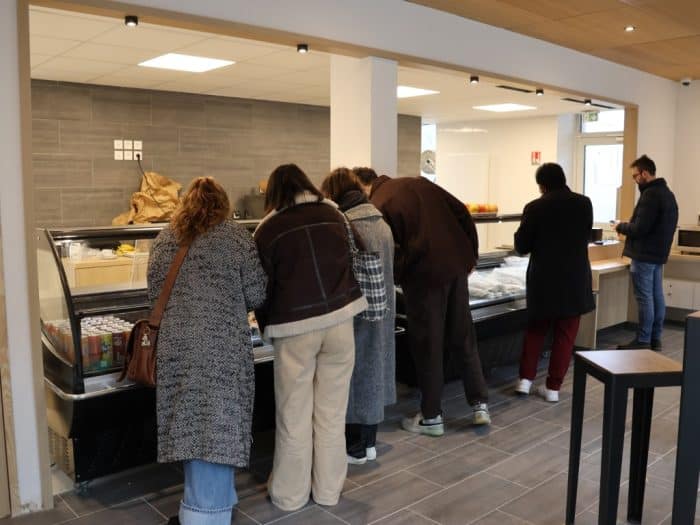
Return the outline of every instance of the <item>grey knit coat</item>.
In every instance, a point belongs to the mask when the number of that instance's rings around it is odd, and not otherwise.
[[[195,239],[181,267],[163,317],[157,345],[157,398],[158,462],[167,462],[195,459],[240,467],[246,466],[249,459],[254,392],[254,367],[252,343],[247,313],[262,304],[265,298],[266,278],[250,233],[232,221],[225,221]],[[151,251],[148,269],[148,291],[152,302],[158,297],[169,268],[178,248],[174,232],[168,227],[157,236]]]
[[[384,267],[384,275],[389,303],[389,311],[385,319],[379,322],[371,322],[354,317],[354,331],[356,352],[346,418],[347,423],[378,424],[384,419],[384,406],[396,402],[394,325],[395,321],[395,298],[393,272],[394,243],[391,231],[376,206],[365,202],[347,210],[346,215],[365,245],[365,250],[379,253]]]

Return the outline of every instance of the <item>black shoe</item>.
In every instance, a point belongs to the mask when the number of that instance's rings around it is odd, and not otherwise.
[[[626,349],[651,349],[651,344],[648,342],[642,342],[635,338],[635,339],[625,344],[621,344],[617,346],[617,349],[623,350]]]
[[[651,350],[659,352],[663,350],[663,344],[661,340],[659,339],[652,339],[651,344]]]
[[[178,516],[174,516],[170,518],[167,524],[168,525],[180,525],[179,517]]]

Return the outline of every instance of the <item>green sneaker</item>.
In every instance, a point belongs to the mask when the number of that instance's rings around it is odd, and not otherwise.
[[[490,425],[491,421],[487,403],[477,403],[472,405],[473,413],[473,425]]]
[[[436,437],[444,435],[444,427],[442,415],[439,415],[434,418],[427,419],[423,419],[421,412],[410,418],[403,418],[401,425],[404,430],[414,433]]]

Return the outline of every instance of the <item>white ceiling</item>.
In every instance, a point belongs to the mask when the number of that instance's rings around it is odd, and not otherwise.
[[[30,12],[30,39],[32,78],[41,79],[269,100],[326,106],[330,105],[330,55],[313,50],[305,55],[288,46],[141,23],[135,28],[126,27],[122,20],[32,6]],[[551,115],[580,112],[582,105],[560,100],[562,94],[546,93],[543,97],[507,91],[494,87],[501,82],[496,79],[483,79],[478,85],[469,85],[465,73],[448,71],[440,72],[427,71],[398,66],[398,84],[440,91],[437,95],[398,99],[399,113],[420,116],[431,122],[448,122]],[[236,61],[233,65],[204,73],[189,73],[141,67],[137,63],[168,52],[173,52]],[[536,106],[538,110],[512,113],[496,113],[474,110],[472,106],[507,102]]]

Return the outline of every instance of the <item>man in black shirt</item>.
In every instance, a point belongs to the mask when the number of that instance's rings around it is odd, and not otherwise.
[[[639,320],[637,335],[631,342],[618,346],[619,349],[644,348],[660,351],[662,347],[661,338],[665,313],[665,304],[662,283],[662,268],[667,261],[678,220],[678,208],[675,197],[664,179],[656,177],[656,166],[652,159],[643,155],[631,164],[633,171],[632,175],[639,188],[641,194],[629,222],[618,222],[615,227],[617,232],[626,236],[623,254],[631,259],[631,271],[635,296],[638,304]]]

